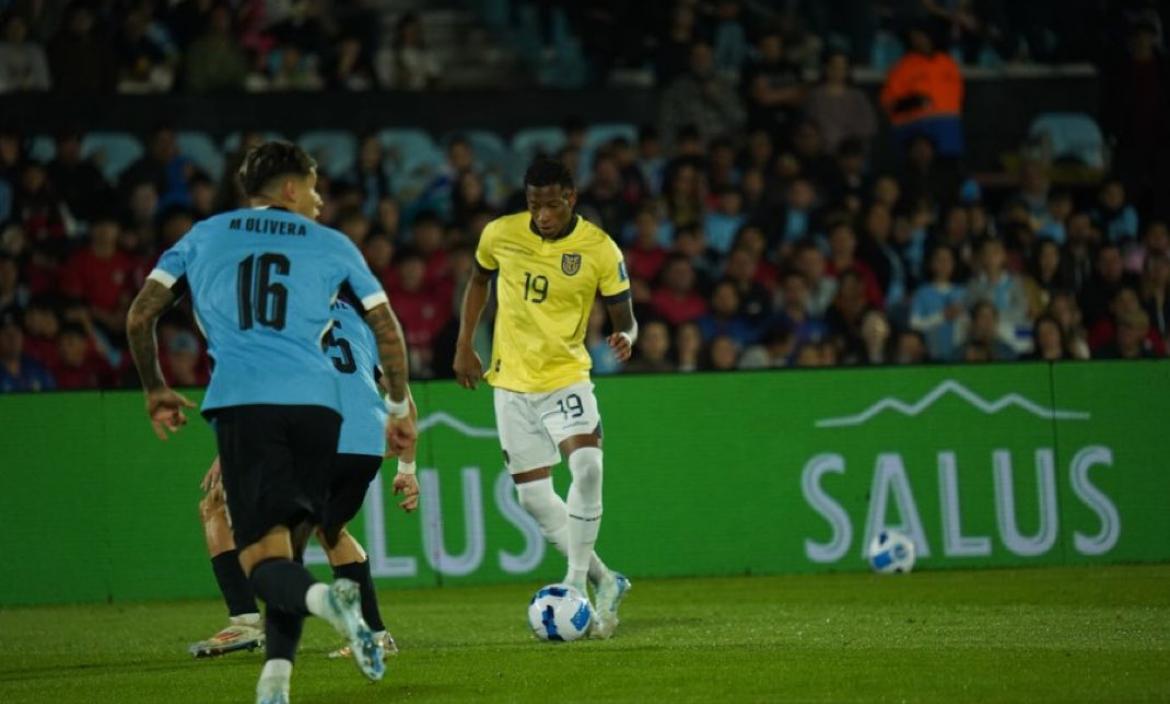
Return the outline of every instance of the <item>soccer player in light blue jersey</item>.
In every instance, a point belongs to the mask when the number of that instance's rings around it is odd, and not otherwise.
[[[266,661],[257,688],[257,704],[287,703],[292,664],[306,615],[322,616],[350,641],[358,668],[373,681],[383,677],[382,646],[361,616],[359,586],[347,578],[320,585],[293,557],[291,529],[306,522],[321,524],[341,425],[341,404],[336,372],[320,346],[332,324],[331,307],[343,286],[359,301],[374,335],[390,395],[386,438],[395,452],[412,448],[416,432],[410,408],[406,354],[402,331],[380,284],[370,272],[357,248],[343,234],[315,223],[322,202],[316,192],[316,164],[302,149],[286,142],[267,142],[248,152],[240,171],[240,182],[253,207],[224,213],[200,222],[161,258],[128,311],[127,330],[131,351],[146,393],[146,411],[161,440],[185,425],[184,409],[194,405],[169,387],[160,370],[154,332],[157,320],[183,291],[191,291],[196,321],[206,337],[214,367],[201,411],[215,429],[228,507],[241,564],[256,593],[266,602]]]

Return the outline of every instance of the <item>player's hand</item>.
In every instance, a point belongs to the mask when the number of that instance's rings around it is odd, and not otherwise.
[[[222,492],[222,481],[220,461],[217,455],[201,482],[201,489],[205,494],[209,494]]]
[[[623,362],[628,361],[632,354],[632,346],[629,339],[626,335],[619,333],[614,333],[608,337],[608,343],[618,361]]]
[[[397,473],[393,482],[393,494],[397,496],[400,495],[405,498],[398,504],[405,512],[410,513],[417,509],[419,502],[420,489],[416,475]]]
[[[457,347],[453,366],[458,383],[466,389],[474,390],[483,374],[483,368],[482,361],[471,345]]]
[[[146,409],[156,436],[163,441],[168,439],[167,431],[175,433],[186,424],[187,420],[183,408],[195,408],[196,404],[192,402],[170,388],[164,387],[159,389],[147,392],[146,401]]]
[[[407,445],[402,444],[401,436],[397,435],[396,430],[392,430],[392,425],[388,422],[386,429],[386,443],[385,458],[399,458],[414,461],[416,450],[414,440]],[[417,424],[418,411],[408,388],[407,399],[409,411],[408,418]]]
[[[413,453],[417,435],[414,415],[409,414],[402,418],[390,418],[387,423],[386,434],[388,456],[398,457],[408,453]]]

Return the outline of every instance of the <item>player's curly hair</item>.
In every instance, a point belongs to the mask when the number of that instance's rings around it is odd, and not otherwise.
[[[287,141],[275,140],[265,142],[249,150],[244,159],[238,173],[239,183],[245,195],[253,197],[260,195],[269,184],[276,178],[287,175],[308,176],[317,165],[314,159],[300,147]]]
[[[545,157],[538,157],[531,163],[526,172],[524,180],[525,187],[531,186],[540,187],[555,185],[559,185],[566,189],[574,189],[574,181],[572,173],[561,161]]]

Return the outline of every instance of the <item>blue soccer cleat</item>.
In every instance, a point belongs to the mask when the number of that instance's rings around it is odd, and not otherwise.
[[[595,592],[595,613],[594,624],[590,634],[593,638],[607,639],[611,637],[619,624],[618,611],[622,600],[632,587],[632,583],[625,575],[615,572],[611,572],[598,583]]]

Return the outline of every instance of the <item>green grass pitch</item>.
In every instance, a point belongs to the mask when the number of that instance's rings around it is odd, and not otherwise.
[[[1170,564],[1158,566],[918,573],[888,578],[865,574],[705,579],[638,580],[624,608],[622,626],[613,640],[554,645],[533,641],[523,618],[529,595],[538,585],[382,591],[383,608],[403,652],[389,664],[387,678],[377,685],[365,683],[351,663],[327,660],[323,655],[336,641],[324,623],[309,622],[294,673],[292,695],[295,704],[361,704],[367,702],[841,702],[1170,702]],[[192,660],[184,647],[218,629],[225,617],[218,601],[134,605],[54,607],[0,610],[0,702],[169,703],[250,703],[262,656],[242,652],[214,660]]]

